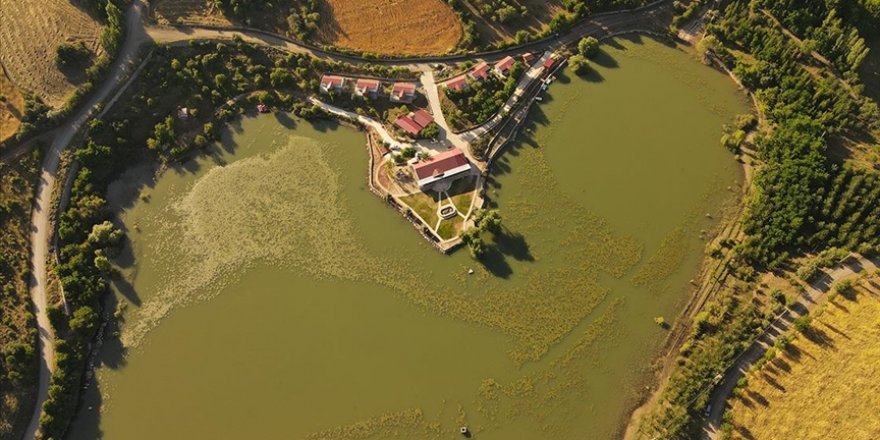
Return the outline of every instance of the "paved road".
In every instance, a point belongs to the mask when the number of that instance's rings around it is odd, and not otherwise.
[[[862,272],[876,270],[880,264],[880,259],[872,260],[855,255],[849,257],[819,279],[807,285],[807,292],[799,298],[797,303],[791,307],[778,319],[772,324],[770,329],[757,339],[747,351],[737,359],[724,375],[719,385],[713,390],[710,400],[711,410],[706,422],[703,432],[703,439],[716,440],[720,438],[722,420],[727,401],[732,394],[739,380],[747,374],[752,365],[762,357],[767,349],[773,346],[778,337],[788,332],[792,324],[793,320],[813,310],[825,297],[835,283],[840,280],[853,277]]]
[[[39,333],[40,367],[37,399],[31,421],[25,433],[25,439],[36,438],[42,406],[47,397],[49,380],[55,363],[54,334],[47,315],[47,262],[50,257],[49,249],[53,228],[50,218],[52,195],[62,153],[82,126],[92,117],[96,105],[103,102],[114,90],[124,82],[135,59],[139,47],[147,38],[143,30],[141,17],[146,8],[141,0],[135,0],[127,12],[127,35],[119,56],[106,77],[106,81],[97,88],[83,106],[73,115],[67,124],[59,128],[44,158],[31,219],[31,262],[32,276],[30,282],[30,294],[34,307]]]

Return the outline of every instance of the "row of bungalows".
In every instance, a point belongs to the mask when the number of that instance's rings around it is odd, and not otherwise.
[[[346,90],[346,84],[350,82],[354,83],[353,93],[358,96],[372,98],[376,98],[381,94],[383,87],[382,81],[376,79],[360,78],[349,78],[337,75],[328,75],[326,74],[322,76],[320,84],[320,92],[325,94],[332,93],[340,93]],[[414,101],[416,91],[416,84],[411,82],[396,82],[392,84],[389,99],[394,102],[407,103]]]
[[[399,117],[395,120],[394,124],[410,136],[418,136],[421,131],[434,121],[433,116],[424,110],[420,109],[416,111]]]
[[[443,83],[444,87],[452,91],[461,91],[468,89],[468,78],[481,82],[486,80],[493,73],[500,78],[505,78],[513,68],[516,63],[516,59],[511,56],[507,56],[494,64],[490,69],[489,63],[483,62],[478,63],[465,73],[450,79]],[[535,55],[531,53],[527,53],[522,56],[522,60],[525,65],[531,65],[536,59]]]

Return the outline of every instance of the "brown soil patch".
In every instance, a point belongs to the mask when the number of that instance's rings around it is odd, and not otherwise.
[[[23,97],[17,88],[6,75],[4,70],[0,69],[0,94],[3,98],[0,101],[0,142],[12,137],[17,131],[20,125],[24,107],[24,101]]]
[[[69,1],[63,0],[17,0],[3,1],[0,10],[0,60],[13,83],[23,90],[31,91],[41,96],[49,106],[60,107],[78,85],[56,67],[54,61],[56,49],[61,43],[82,41],[96,56],[101,49],[99,44],[100,26],[90,15]]]
[[[458,18],[449,6],[440,0],[322,0],[320,9],[321,13],[321,26],[318,31],[318,39],[322,42],[342,47],[366,52],[401,55],[442,54],[454,48],[462,35],[462,28]]]
[[[154,5],[154,12],[156,20],[159,24],[167,25],[172,24],[193,24],[223,26],[230,26],[231,22],[215,7],[213,1],[203,0],[159,0]]]

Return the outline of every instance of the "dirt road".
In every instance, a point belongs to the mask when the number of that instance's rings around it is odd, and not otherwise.
[[[47,397],[50,376],[55,364],[54,333],[47,315],[47,263],[50,257],[50,241],[53,234],[53,226],[50,220],[52,196],[62,153],[82,126],[92,117],[97,104],[102,103],[128,76],[140,46],[147,38],[142,26],[141,15],[147,10],[141,0],[135,0],[127,12],[127,35],[118,57],[103,83],[91,95],[87,102],[71,117],[70,122],[59,128],[44,158],[40,179],[37,186],[31,221],[31,267],[30,294],[34,307],[39,334],[40,368],[37,400],[30,423],[25,433],[25,439],[34,439],[37,433],[43,404]]]

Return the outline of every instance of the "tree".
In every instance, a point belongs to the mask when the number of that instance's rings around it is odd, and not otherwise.
[[[481,231],[485,230],[494,233],[500,233],[502,225],[501,222],[501,217],[497,210],[487,210],[483,209],[475,212],[475,223],[478,229]]]
[[[577,54],[579,55],[574,55],[569,58],[569,63],[574,72],[579,75],[585,75],[589,72],[590,68],[588,60],[584,56]]]
[[[112,269],[112,266],[108,258],[104,255],[97,255],[94,259],[94,264],[96,268],[100,271],[105,274],[109,273]]]
[[[98,316],[92,308],[88,306],[84,306],[75,310],[72,318],[69,322],[71,330],[83,337],[90,337],[92,332],[96,327],[98,319]]]
[[[594,37],[590,36],[581,39],[578,44],[578,50],[579,54],[583,56],[588,58],[592,58],[598,54],[599,50],[599,41]]]

